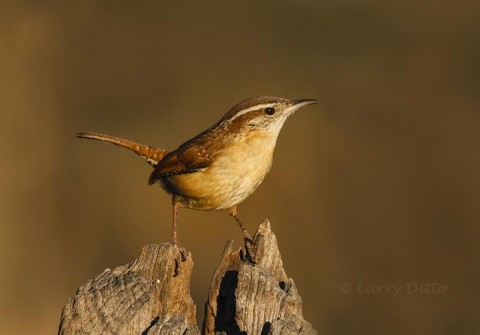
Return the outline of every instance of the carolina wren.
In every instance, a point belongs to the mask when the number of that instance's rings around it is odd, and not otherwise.
[[[77,137],[97,140],[114,144],[131,150],[146,160],[154,169],[147,182],[151,185],[158,182],[166,192],[172,195],[173,215],[172,243],[178,244],[176,228],[178,206],[199,210],[215,210],[230,209],[229,213],[238,222],[246,241],[252,241],[250,235],[238,216],[237,205],[254,192],[271,168],[273,153],[279,133],[286,119],[301,107],[316,103],[314,99],[292,100],[268,96],[259,96],[250,98],[234,106],[216,123],[198,135],[182,144],[177,149],[170,152],[166,150],[103,134],[84,132],[77,133]]]

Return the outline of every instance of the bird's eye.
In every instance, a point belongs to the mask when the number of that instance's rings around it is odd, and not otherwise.
[[[269,107],[265,109],[265,114],[269,115],[273,115],[275,113],[275,109],[271,107]]]

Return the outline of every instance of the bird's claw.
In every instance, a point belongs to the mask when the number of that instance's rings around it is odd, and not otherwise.
[[[187,259],[187,254],[188,256],[187,250],[183,247],[177,244],[174,244],[177,246],[179,253],[175,258],[175,265],[174,274],[173,276],[175,277],[179,275],[181,271],[181,263],[185,262]]]
[[[244,240],[245,244],[245,258],[248,262],[252,264],[256,264],[254,250],[255,243],[253,239],[249,236],[245,236]]]

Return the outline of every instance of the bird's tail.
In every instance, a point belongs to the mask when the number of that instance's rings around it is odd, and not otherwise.
[[[112,136],[98,133],[88,132],[79,132],[75,135],[79,138],[92,139],[120,146],[129,149],[146,160],[151,166],[156,166],[161,159],[167,154],[167,150],[162,149],[153,147],[146,145],[141,144],[128,140]]]

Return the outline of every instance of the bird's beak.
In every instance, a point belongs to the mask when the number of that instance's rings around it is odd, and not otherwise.
[[[305,106],[317,103],[317,100],[311,99],[302,99],[300,100],[291,100],[291,103],[292,105],[286,109],[285,110],[287,117],[291,115],[297,110]]]
[[[317,103],[317,100],[313,99],[301,99],[299,100],[292,100],[293,104],[296,108],[296,109],[309,105]]]

